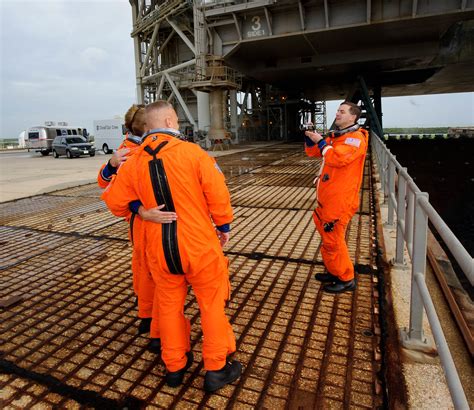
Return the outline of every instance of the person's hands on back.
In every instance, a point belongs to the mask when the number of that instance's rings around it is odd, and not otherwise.
[[[138,213],[143,220],[152,222],[157,223],[171,223],[177,220],[178,216],[175,212],[160,211],[166,206],[164,204],[157,207],[148,209],[140,205]]]
[[[109,161],[111,166],[115,168],[119,167],[119,166],[128,159],[127,154],[131,151],[127,148],[123,148],[116,151],[112,154],[112,156]]]

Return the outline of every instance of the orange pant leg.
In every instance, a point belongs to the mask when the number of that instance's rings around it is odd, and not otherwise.
[[[134,289],[138,299],[138,316],[141,318],[147,318],[152,317],[153,302],[155,285],[151,273],[148,268],[147,263],[144,257],[144,252],[139,251],[134,247],[132,254],[132,268],[134,283]]]
[[[152,319],[150,327],[150,338],[161,338],[160,326],[159,319],[159,310],[158,293],[155,288],[153,299],[152,316],[151,314]]]
[[[350,258],[345,238],[347,224],[339,222],[335,223],[333,232],[325,232],[322,223],[317,216],[313,212],[313,219],[317,229],[321,236],[322,240],[321,254],[322,254],[323,261],[329,273],[337,277],[342,281],[348,281],[354,279],[354,268],[352,260]]]
[[[167,273],[157,265],[154,264],[150,266],[156,283],[155,290],[154,305],[159,312],[159,330],[161,338],[162,358],[168,371],[172,372],[180,370],[186,365],[187,359],[186,352],[190,351],[190,322],[184,315],[184,305],[187,292],[187,283],[184,275],[178,275]]]
[[[138,302],[138,317],[143,318],[152,318],[150,337],[159,339],[160,335],[158,321],[158,309],[154,309],[154,302],[155,284],[146,259],[145,250],[145,229],[143,221],[137,216],[134,221],[133,228],[133,240],[132,267],[134,290],[137,296]]]
[[[135,257],[134,256],[133,248],[132,248],[131,269],[132,271],[133,289],[136,296],[138,299],[139,289],[139,284],[140,278],[139,271],[140,273],[139,263],[139,259]]]
[[[227,259],[222,256],[214,260],[214,262],[199,269],[193,269],[193,273],[189,276],[189,280],[192,286],[199,305],[201,317],[201,323],[203,334],[203,344],[202,351],[205,370],[219,370],[225,365],[227,355],[236,351],[236,346],[235,337],[231,326],[225,314],[225,302],[229,299],[230,287],[227,264]]]

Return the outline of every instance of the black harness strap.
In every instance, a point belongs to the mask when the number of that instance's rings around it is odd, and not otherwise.
[[[168,141],[164,141],[158,145],[154,150],[149,146],[145,146],[144,150],[155,159],[156,159],[156,156],[162,148],[166,145],[167,145]]]
[[[149,163],[149,168],[155,199],[158,205],[165,204],[165,211],[174,212],[175,208],[162,159],[157,158],[157,153],[169,142],[165,141],[157,146],[153,151],[148,145],[143,149],[154,158]],[[166,261],[169,271],[173,274],[184,274],[180,258],[177,235],[177,222],[173,221],[172,223],[162,224],[162,244]]]

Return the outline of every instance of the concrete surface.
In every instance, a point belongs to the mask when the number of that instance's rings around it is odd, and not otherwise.
[[[403,349],[401,360],[408,390],[409,408],[418,409],[450,409],[454,407],[440,360],[438,355],[430,355],[407,349]],[[411,264],[406,247],[404,252],[405,266],[394,265],[396,241],[396,230],[387,224],[388,207],[383,205],[383,194],[379,183],[377,183],[378,199],[381,211],[385,247],[384,256],[387,262],[391,264],[390,277],[386,280],[391,282],[393,304],[396,323],[394,325],[398,330],[409,326],[410,318],[411,278]],[[463,341],[432,271],[427,263],[426,281],[449,347],[468,401],[473,404],[472,371],[472,363],[467,350],[463,345]],[[423,321],[423,330],[432,348],[436,349],[429,323],[425,313]]]
[[[111,156],[98,151],[95,157],[84,156],[79,158],[71,159],[62,156],[56,159],[51,155],[44,157],[37,153],[18,150],[0,151],[0,202],[8,201],[57,190],[90,183],[95,181],[100,168]],[[244,151],[263,146],[276,144],[272,143],[256,143],[244,145],[235,145],[224,151],[207,151],[210,155],[216,157]]]

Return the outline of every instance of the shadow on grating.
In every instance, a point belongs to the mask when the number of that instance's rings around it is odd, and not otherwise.
[[[231,242],[226,250],[229,259],[232,294],[227,310],[236,335],[238,350],[235,357],[245,365],[241,379],[211,395],[204,394],[199,309],[191,290],[185,302],[185,312],[192,322],[191,345],[196,358],[181,387],[172,390],[163,383],[164,367],[159,357],[146,349],[147,338],[137,334],[136,306],[132,288],[127,224],[113,217],[99,200],[100,190],[92,184],[17,201],[0,207],[3,253],[1,261],[2,289],[0,299],[22,296],[21,302],[1,310],[2,334],[0,373],[1,401],[8,408],[23,408],[38,405],[60,408],[93,407],[97,408],[184,407],[252,408],[339,407],[373,408],[381,405],[382,395],[376,388],[380,365],[374,277],[367,273],[358,276],[358,288],[354,293],[335,295],[323,293],[313,274],[325,271],[320,254],[320,238],[313,225],[314,190],[312,182],[319,169],[319,161],[305,157],[301,145],[282,144],[217,158],[227,176],[235,214]],[[361,199],[361,211],[350,221],[347,236],[351,257],[361,268],[373,266],[371,203],[371,189],[367,167]]]

